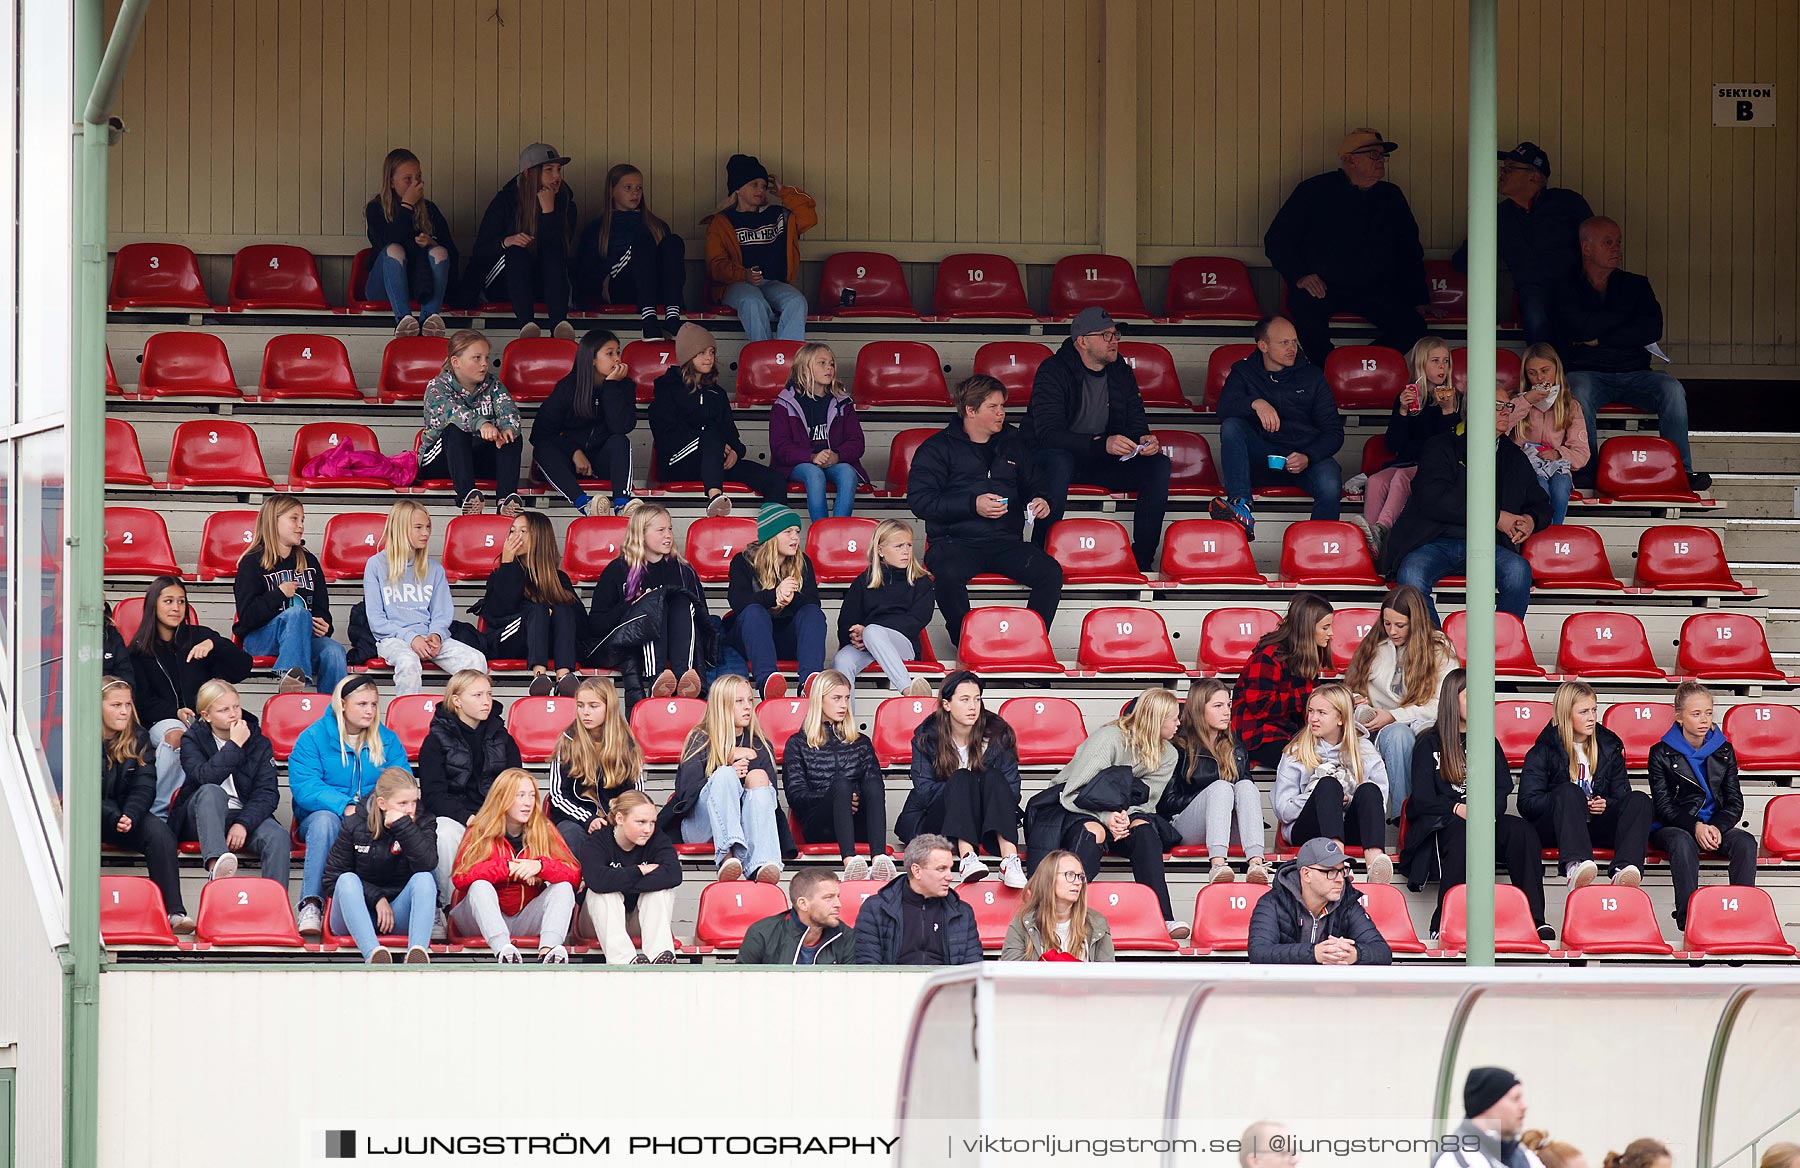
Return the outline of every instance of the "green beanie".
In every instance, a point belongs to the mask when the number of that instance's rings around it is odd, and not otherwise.
[[[790,527],[797,529],[801,527],[801,519],[796,511],[780,503],[767,502],[759,510],[757,522],[757,537],[759,542],[765,542],[772,539],[784,530]]]

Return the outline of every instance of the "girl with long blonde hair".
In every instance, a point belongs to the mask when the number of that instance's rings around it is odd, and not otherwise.
[[[1230,729],[1231,690],[1223,681],[1211,678],[1195,682],[1190,688],[1173,743],[1178,753],[1176,768],[1157,806],[1157,813],[1170,822],[1182,845],[1191,846],[1205,842],[1210,860],[1209,883],[1235,880],[1228,856],[1234,830],[1247,858],[1246,878],[1252,883],[1267,884],[1271,875],[1264,861],[1264,832],[1261,795],[1250,775],[1250,757]]]
[[[275,657],[274,670],[282,693],[311,689],[330,694],[347,671],[345,648],[332,639],[333,624],[326,581],[317,561],[306,551],[304,506],[292,495],[276,494],[266,500],[259,511],[253,541],[237,565],[234,582],[235,620],[232,631],[250,655]]]
[[[581,640],[586,620],[570,579],[562,569],[555,528],[546,515],[534,510],[514,517],[487,582],[480,608],[491,657],[524,659],[534,675],[527,692],[532,696],[572,696],[580,680]]]
[[[1389,780],[1390,821],[1396,821],[1411,790],[1412,751],[1418,735],[1438,717],[1438,693],[1445,676],[1458,665],[1454,647],[1433,623],[1424,595],[1415,586],[1403,584],[1391,590],[1380,605],[1378,620],[1354,651],[1343,679],[1352,692],[1359,724],[1373,739],[1383,759]]]
[[[831,666],[853,679],[872,663],[878,664],[892,687],[904,695],[920,697],[930,694],[929,682],[912,676],[906,663],[922,656],[924,630],[933,618],[935,607],[935,582],[914,550],[914,529],[903,521],[888,519],[878,523],[868,549],[870,567],[851,583],[840,606],[838,624],[840,647]]]
[[[682,881],[682,867],[672,839],[659,825],[657,809],[647,795],[635,790],[622,793],[614,802],[604,828],[588,837],[580,852],[582,870],[587,889],[585,907],[608,964],[676,964],[672,926],[675,891]],[[642,947],[632,939],[629,928],[633,916],[637,920]]]
[[[603,569],[594,590],[589,626],[599,641],[594,663],[619,668],[629,697],[699,697],[704,673],[711,664],[712,634],[703,582],[676,551],[673,518],[665,506],[637,498],[627,506],[628,524],[619,554]]]
[[[1114,961],[1114,948],[1106,916],[1088,906],[1088,879],[1081,860],[1074,852],[1060,849],[1048,853],[1036,866],[1020,906],[1007,931],[1000,960],[1009,961],[1071,960],[1097,962]]]
[[[110,674],[101,680],[102,729],[101,734],[102,766],[100,780],[101,842],[142,852],[151,878],[157,886],[172,930],[182,934],[194,932],[194,922],[183,907],[175,835],[150,809],[157,790],[150,739],[137,718],[130,684]]]
[[[813,566],[801,547],[800,516],[789,507],[767,502],[758,513],[757,542],[738,554],[731,562],[728,591],[731,613],[726,622],[725,639],[743,653],[763,698],[781,697],[787,693],[787,682],[777,670],[779,658],[792,658],[797,662],[799,684],[803,690],[810,678],[824,667],[825,619]]]
[[[428,554],[433,522],[427,508],[412,500],[399,500],[390,509],[377,552],[368,558],[362,582],[365,613],[380,655],[394,667],[395,696],[422,693],[422,670],[426,660],[451,673],[461,670],[487,671],[487,657],[479,650],[454,639],[449,630],[456,606],[442,565]]]
[[[435,203],[426,198],[420,161],[412,151],[399,147],[388,153],[383,163],[381,188],[365,207],[367,234],[371,247],[368,275],[360,294],[368,300],[387,300],[396,318],[395,336],[443,336],[446,325],[440,313],[458,257],[451,228]],[[416,313],[410,308],[413,300],[422,302]]]
[[[836,839],[847,880],[892,880],[896,870],[886,851],[886,804],[881,769],[870,740],[858,731],[852,707],[852,681],[834,669],[816,675],[809,694],[802,728],[787,740],[782,755],[783,785],[802,834],[810,840]],[[858,842],[866,845],[874,865],[858,853]]]
[[[1383,466],[1369,475],[1364,491],[1364,516],[1373,555],[1379,559],[1387,535],[1405,507],[1425,444],[1431,438],[1454,428],[1461,415],[1460,400],[1452,374],[1452,356],[1449,344],[1438,336],[1422,337],[1407,354],[1408,381],[1394,402],[1385,436],[1389,458]]]
[[[828,345],[815,342],[801,345],[793,358],[789,380],[770,408],[770,465],[806,489],[810,519],[815,522],[828,516],[845,517],[852,513],[858,484],[870,480],[860,463],[867,444],[848,388],[838,379],[836,357]],[[835,502],[828,505],[827,488],[835,494]]]
[[[1555,347],[1541,341],[1527,348],[1523,358],[1523,371],[1527,387],[1515,412],[1518,422],[1513,436],[1526,455],[1551,501],[1551,524],[1563,524],[1572,492],[1572,477],[1587,465],[1591,457],[1587,423],[1581,403],[1570,390],[1563,362]]]
[[[605,175],[605,190],[599,215],[585,229],[576,250],[575,279],[577,293],[590,306],[636,303],[646,340],[673,337],[680,328],[685,278],[685,241],[649,208],[642,171],[632,164],[614,164]],[[663,320],[657,320],[657,306],[664,307]]]
[[[382,771],[368,799],[366,813],[346,817],[324,863],[323,886],[330,891],[329,923],[333,934],[349,933],[368,964],[386,964],[393,960],[379,939],[403,926],[407,944],[406,964],[426,964],[437,907],[436,883],[433,872],[437,862],[435,835],[416,820],[420,790],[411,772],[398,766]]]
[[[1353,694],[1343,683],[1330,683],[1315,688],[1307,700],[1304,725],[1282,753],[1270,798],[1289,847],[1296,847],[1310,839],[1324,837],[1363,848],[1367,881],[1387,884],[1392,878],[1392,861],[1385,851],[1388,778],[1383,760],[1356,720]]]
[[[719,880],[738,880],[747,873],[765,883],[778,883],[782,872],[784,830],[774,783],[777,769],[772,748],[757,719],[755,694],[747,678],[727,673],[713,681],[702,722],[689,733],[677,769],[673,795],[661,813],[660,821],[671,834],[678,825],[684,843],[712,842]]]
[[[1525,758],[1517,799],[1519,814],[1533,824],[1546,846],[1558,848],[1565,876],[1572,888],[1594,882],[1599,872],[1592,853],[1595,847],[1612,847],[1611,877],[1613,884],[1640,886],[1655,811],[1650,796],[1631,787],[1620,737],[1599,723],[1599,700],[1595,689],[1581,681],[1565,681],[1557,689],[1552,704],[1552,716]]]
[[[545,964],[566,964],[569,956],[564,944],[575,909],[575,889],[582,876],[573,855],[544,810],[534,778],[516,766],[498,775],[462,839],[451,874],[457,894],[449,913],[450,924],[463,933],[479,932],[501,964],[516,964],[523,960],[513,938],[527,935],[539,937],[538,959]]]
[[[575,718],[557,742],[550,761],[549,814],[572,852],[579,852],[582,838],[607,826],[609,806],[620,794],[641,787],[644,769],[643,753],[630,731],[619,692],[607,677],[585,676],[575,692]]]

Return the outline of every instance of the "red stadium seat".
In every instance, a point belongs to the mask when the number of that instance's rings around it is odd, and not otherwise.
[[[1724,715],[1721,729],[1736,750],[1741,771],[1800,774],[1800,709],[1788,704],[1746,703],[1732,706]]]
[[[268,698],[263,707],[260,719],[262,732],[270,739],[276,760],[286,761],[299,735],[330,711],[330,695],[305,692],[275,694]]]
[[[841,881],[839,886],[841,898],[841,923],[847,927],[854,928],[856,919],[864,902],[879,892],[886,886],[884,882],[873,880]],[[971,889],[982,886],[975,884]]]
[[[1496,953],[1547,954],[1550,947],[1538,937],[1524,892],[1511,884],[1496,884],[1494,888],[1495,913],[1494,940]],[[1439,935],[1441,950],[1452,953],[1461,953],[1466,949],[1467,937],[1466,885],[1457,885],[1445,893]]]
[[[423,400],[428,385],[442,370],[448,356],[448,339],[444,337],[394,337],[385,347],[378,382],[378,400],[384,403]]]
[[[1171,460],[1170,496],[1209,497],[1222,494],[1222,488],[1208,442],[1204,436],[1193,430],[1152,429],[1152,434],[1157,438],[1162,450]]]
[[[1068,698],[1044,697],[1012,697],[1001,704],[998,713],[1014,730],[1018,745],[1018,760],[1021,765],[1065,765],[1088,736],[1079,706]]]
[[[1121,880],[1092,883],[1088,889],[1088,905],[1107,918],[1116,952],[1173,952],[1181,947],[1170,936],[1155,892],[1146,885]]]
[[[104,571],[107,576],[182,576],[182,571],[176,562],[164,520],[159,512],[145,507],[105,507]]]
[[[362,580],[368,559],[379,551],[387,517],[385,512],[347,512],[334,515],[326,521],[322,546],[319,552],[320,565],[328,582]]]
[[[510,708],[507,721],[508,731],[518,744],[523,762],[534,763],[547,761],[554,750],[556,742],[575,717],[575,702],[573,698],[553,696],[549,697],[528,697],[516,699]],[[650,703],[639,702],[640,708]]]
[[[270,339],[266,346],[257,395],[264,400],[299,399],[338,399],[362,402],[365,396],[357,385],[344,344],[335,337],[318,334],[284,334]]]
[[[1640,887],[1590,885],[1572,890],[1567,897],[1561,942],[1566,950],[1589,954],[1671,955],[1674,949],[1663,939],[1655,910],[1647,893]]]
[[[1509,764],[1516,768],[1523,765],[1526,756],[1545,727],[1551,723],[1552,706],[1550,702],[1518,699],[1502,699],[1495,702],[1494,722],[1496,737]]]
[[[1159,570],[1163,578],[1185,584],[1220,585],[1267,585],[1269,580],[1257,571],[1243,528],[1234,523],[1208,519],[1176,520],[1166,530]]]
[[[112,621],[115,629],[127,643],[131,641],[141,622],[144,599],[142,596],[132,596],[118,602],[113,606]],[[188,611],[188,623],[195,625],[199,623],[197,611],[190,605]]]
[[[1690,617],[1682,624],[1675,674],[1709,680],[1747,680],[1785,682],[1789,677],[1774,664],[1761,622],[1747,614],[1731,612],[1705,612]]]
[[[773,748],[777,761],[782,762],[785,745],[791,737],[802,729],[809,702],[805,697],[764,699],[757,705],[757,719]]]
[[[1380,587],[1384,581],[1376,572],[1365,540],[1356,527],[1344,521],[1304,520],[1290,525],[1284,533],[1279,573],[1283,580],[1305,586],[1328,584]]]
[[[1419,940],[1403,893],[1396,885],[1364,883],[1355,886],[1362,895],[1362,906],[1394,953],[1420,954],[1428,952],[1426,945]]]
[[[1674,712],[1672,704],[1653,702],[1621,702],[1609,705],[1602,718],[1602,725],[1620,737],[1623,743],[1628,769],[1641,770],[1646,769],[1649,750],[1667,731],[1672,724]]]
[[[1184,672],[1175,656],[1164,621],[1154,609],[1146,607],[1106,607],[1091,609],[1084,618],[1078,646],[1077,669],[1098,673],[1177,674]]]
[[[384,723],[400,740],[409,759],[416,759],[427,735],[441,696],[430,692],[396,696],[388,703],[384,715]]]
[[[1257,903],[1268,890],[1268,885],[1232,882],[1204,885],[1196,896],[1194,920],[1189,944],[1192,949],[1201,954],[1247,951],[1249,923]]]
[[[237,876],[206,881],[202,888],[196,920],[196,937],[199,942],[215,946],[303,947],[304,943],[298,932],[286,888],[279,883],[259,877]]]
[[[517,338],[508,343],[502,353],[500,380],[517,403],[541,402],[547,399],[558,381],[572,370],[577,347],[575,342],[549,337]]]
[[[930,427],[905,429],[895,435],[890,449],[885,492],[890,497],[904,497],[907,491],[910,466],[918,447],[927,439],[940,432],[940,428]]]
[[[877,524],[873,519],[858,517],[832,517],[814,521],[809,527],[805,542],[805,553],[812,562],[815,574],[820,583],[848,583],[870,567],[870,553]]]
[[[687,531],[683,556],[695,569],[701,580],[708,583],[728,580],[731,558],[756,541],[756,520],[746,516],[722,517],[704,517],[691,522]]]
[[[1231,344],[1216,347],[1209,356],[1203,402],[1205,411],[1210,412],[1216,410],[1223,388],[1232,367],[1240,361],[1258,351],[1254,344]]]
[[[1495,612],[1495,660],[1497,677],[1516,678],[1543,678],[1547,674],[1536,662],[1523,622],[1511,613]],[[1455,648],[1460,662],[1466,665],[1467,657],[1466,631],[1467,613],[1459,609],[1444,618],[1443,631]]]
[[[1347,669],[1351,657],[1362,642],[1380,624],[1380,610],[1376,608],[1337,608],[1334,613],[1333,630],[1329,646],[1332,669],[1341,672]]]
[[[1178,259],[1170,270],[1166,301],[1165,315],[1173,321],[1203,320],[1255,322],[1263,314],[1246,265],[1240,260],[1225,257],[1191,256]]]
[[[1556,671],[1567,676],[1585,678],[1640,678],[1663,681],[1667,674],[1656,664],[1642,622],[1627,612],[1576,612],[1563,620]]]
[[[363,248],[353,256],[349,280],[345,297],[345,312],[349,314],[360,314],[366,312],[389,312],[392,308],[386,299],[372,300],[365,297],[364,291],[367,287],[372,263],[373,248]],[[411,304],[415,309],[418,303],[412,300]]]
[[[178,942],[171,929],[159,889],[149,878],[141,876],[101,875],[100,880],[100,929],[103,941],[109,947],[128,945],[157,945],[175,947]]]
[[[1339,409],[1388,412],[1409,380],[1405,356],[1396,350],[1379,346],[1342,346],[1333,350],[1325,360],[1324,373]]]
[[[1207,676],[1237,675],[1259,640],[1279,625],[1280,615],[1269,609],[1232,607],[1215,609],[1207,613],[1202,622],[1197,665],[1200,672]]]
[[[655,380],[674,364],[675,352],[673,342],[669,340],[653,341],[640,339],[632,341],[624,347],[621,355],[628,368],[630,377],[634,383],[636,400],[640,403],[647,403],[653,400]]]
[[[702,888],[696,920],[696,939],[699,945],[715,949],[739,949],[749,927],[761,919],[787,911],[789,906],[785,893],[779,886],[751,880],[713,881]]]
[[[209,513],[203,525],[197,576],[200,581],[233,578],[239,562],[254,542],[258,512],[253,510],[228,510]]]
[[[705,702],[697,698],[668,697],[664,698],[649,698],[638,702],[630,715],[630,730],[643,751],[647,764],[677,763],[688,734],[705,718]],[[775,743],[777,753],[783,744]],[[572,716],[572,701],[569,708]]]
[[[739,355],[736,382],[736,405],[740,407],[768,405],[773,402],[785,387],[792,374],[794,357],[800,346],[800,342],[777,340],[763,340],[747,343]],[[844,372],[840,369],[840,380]]]
[[[242,248],[234,257],[228,293],[229,305],[233,311],[297,310],[329,312],[314,258],[306,249],[294,245],[260,244]]]
[[[972,910],[982,946],[985,950],[997,950],[1003,946],[1006,933],[1023,902],[1024,890],[1009,889],[997,880],[988,879],[977,884],[958,887],[958,896]]]
[[[935,697],[896,697],[883,700],[877,707],[871,737],[879,761],[883,767],[905,766],[911,762],[913,736],[920,722],[934,714],[939,704]]]
[[[1145,584],[1148,578],[1137,567],[1129,536],[1122,524],[1114,520],[1089,518],[1064,518],[1052,528],[1046,542],[1046,552],[1063,567],[1065,583]]]
[[[1669,440],[1633,433],[1615,436],[1602,442],[1598,458],[1597,483],[1600,494],[1621,502],[1699,502],[1699,496],[1690,488],[1676,448]]]
[[[1787,862],[1800,862],[1800,793],[1776,795],[1765,805],[1763,849],[1770,855]]]
[[[303,474],[304,466],[347,441],[357,450],[380,452],[379,442],[372,428],[357,423],[313,422],[299,427],[293,438],[292,453],[288,474],[288,487],[292,490],[310,489],[392,491],[396,489],[390,480],[372,477],[314,477]]]
[[[1103,308],[1115,319],[1149,319],[1137,281],[1136,273],[1130,262],[1120,257],[1095,253],[1069,255],[1057,261],[1053,270],[1049,304],[1051,317],[1070,318],[1091,305]]]
[[[148,397],[179,396],[218,397],[236,399],[241,396],[223,341],[212,334],[192,332],[166,332],[153,335],[145,342],[137,389],[138,395]]]
[[[1016,264],[1008,257],[990,253],[963,253],[945,257],[937,267],[932,312],[951,319],[968,318],[1037,319],[1028,301],[1024,284]]]
[[[170,487],[215,486],[270,488],[273,484],[265,469],[254,429],[244,423],[225,419],[209,418],[179,424],[172,437],[167,478]]]
[[[917,319],[919,314],[914,308],[900,263],[894,256],[878,252],[840,252],[827,257],[822,268],[818,311],[826,316],[847,317],[896,317]],[[851,293],[851,303],[846,303],[845,292]]]
[[[1162,345],[1149,342],[1121,342],[1119,356],[1134,371],[1145,406],[1187,409],[1195,408],[1183,392],[1172,354]]]
[[[959,642],[959,658],[964,669],[1005,674],[1062,674],[1066,672],[1052,650],[1045,626],[1037,614],[1028,609],[996,606],[975,609],[965,618]]]
[[[580,516],[571,522],[565,535],[562,564],[563,571],[568,574],[572,582],[583,583],[597,580],[607,565],[618,556],[630,521],[626,516]]]
[[[1764,955],[1790,957],[1796,956],[1796,948],[1785,939],[1781,922],[1769,893],[1760,888],[1726,885],[1700,888],[1690,897],[1684,942],[1687,952],[1709,956]]]
[[[1393,457],[1383,434],[1376,434],[1369,437],[1364,444],[1359,471],[1366,476],[1371,475],[1384,466]]]
[[[973,368],[973,374],[994,377],[1007,388],[1007,406],[1016,408],[1028,405],[1037,368],[1053,353],[1048,346],[1029,340],[1005,340],[985,343],[977,352]]]
[[[1521,551],[1532,569],[1532,589],[1595,591],[1623,590],[1624,585],[1613,576],[1602,537],[1595,529],[1582,526],[1559,525],[1545,528],[1528,537]]]
[[[1448,323],[1467,323],[1467,279],[1464,273],[1457,272],[1450,261],[1427,259],[1425,265],[1429,291],[1429,306],[1439,313],[1436,320]]]
[[[1522,363],[1518,354],[1508,349],[1497,349],[1496,354],[1496,371],[1495,384],[1510,389],[1520,384],[1522,376]],[[1461,395],[1467,396],[1467,348],[1454,348],[1452,352],[1452,381]]]
[[[949,406],[949,392],[940,358],[930,344],[914,341],[878,341],[865,344],[857,354],[853,393],[856,404],[865,407],[908,406]]]
[[[181,308],[208,311],[215,307],[205,291],[195,255],[189,248],[174,242],[128,244],[120,247],[115,256],[108,296],[108,309],[114,311],[148,308]]]
[[[498,561],[512,519],[503,514],[459,515],[450,518],[444,529],[443,566],[449,581],[484,580],[490,574]]]
[[[1684,525],[1653,525],[1644,530],[1639,539],[1633,585],[1660,591],[1704,591],[1741,592],[1751,590],[1732,576],[1719,535],[1711,529]]]
[[[110,354],[110,349],[108,346],[105,350],[105,392],[106,396],[123,396],[124,391],[118,380]]]
[[[148,486],[152,481],[144,462],[136,432],[130,423],[122,418],[106,417],[105,422],[105,485]]]

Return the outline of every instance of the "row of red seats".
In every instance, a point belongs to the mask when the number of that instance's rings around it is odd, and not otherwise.
[[[234,256],[226,305],[215,304],[205,291],[195,253],[177,242],[125,244],[115,255],[108,300],[112,311],[172,308],[196,311],[335,311],[326,300],[314,255],[299,246],[267,244],[245,247]],[[962,253],[946,257],[937,266],[933,310],[940,319],[1067,319],[1087,305],[1100,305],[1118,319],[1150,320],[1133,265],[1121,257],[1090,253],[1065,256],[1052,271],[1048,318],[1032,310],[1018,266],[1009,257],[988,253]],[[919,319],[899,261],[885,252],[841,252],[826,257],[821,275],[817,313],[826,317]],[[1196,256],[1179,260],[1171,267],[1164,320],[1253,322],[1263,314],[1246,265],[1231,258]],[[1447,322],[1465,321],[1466,279],[1446,261],[1426,261],[1433,306]],[[344,312],[387,311],[385,303],[364,299],[371,252],[365,248],[354,257]]]

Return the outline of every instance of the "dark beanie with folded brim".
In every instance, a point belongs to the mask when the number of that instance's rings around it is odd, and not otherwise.
[[[767,179],[770,174],[756,156],[744,154],[734,154],[727,160],[727,192],[735,192],[752,181]]]
[[[1503,1068],[1490,1066],[1472,1068],[1465,1081],[1464,1096],[1465,1116],[1474,1117],[1487,1111],[1503,1098],[1521,1081],[1509,1071]]]

